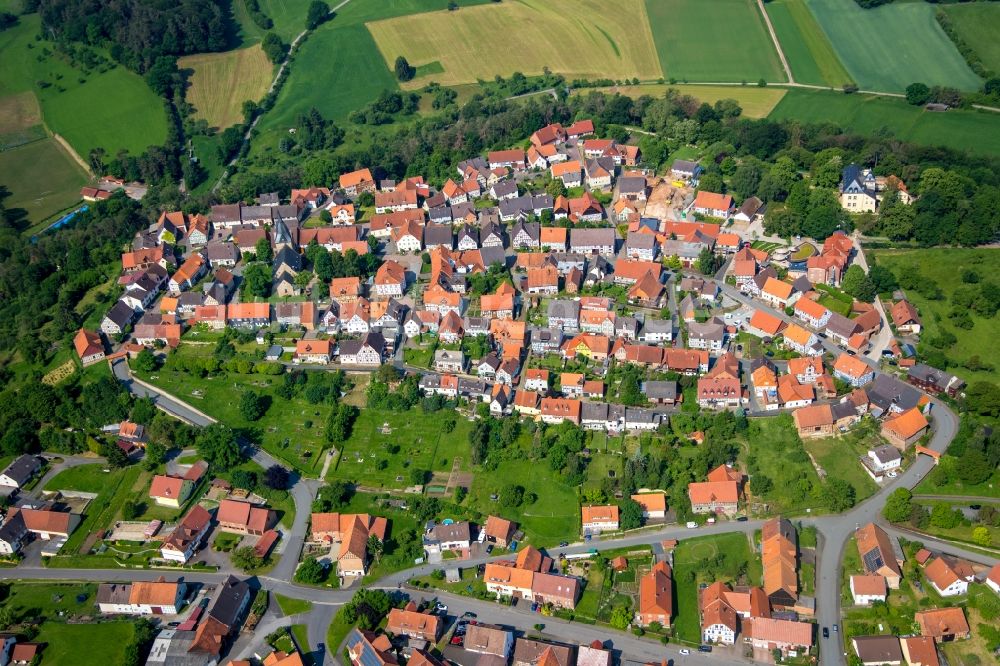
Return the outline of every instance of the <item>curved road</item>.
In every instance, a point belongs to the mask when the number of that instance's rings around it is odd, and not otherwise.
[[[919,455],[910,468],[847,513],[801,519],[803,524],[815,526],[822,539],[817,570],[816,593],[817,602],[816,617],[820,627],[840,622],[840,568],[846,545],[858,526],[871,522],[881,522],[880,511],[888,494],[898,487],[914,488],[933,467],[933,459]],[[319,485],[318,480],[295,477],[291,490],[296,506],[296,518],[280,560],[272,572],[259,580],[270,590],[323,605],[339,605],[349,599],[353,592],[312,588],[290,583],[307,529],[311,504]],[[19,567],[0,571],[0,578],[75,579],[83,580],[150,579],[163,575],[169,579],[186,578],[217,583],[227,573],[151,571],[133,570],[121,571],[36,568]],[[152,398],[157,407],[191,425],[205,426],[216,421],[181,400],[133,378],[125,361],[113,362],[114,375],[134,394]],[[643,544],[655,544],[664,539],[689,537],[693,533],[683,527],[669,526],[661,529],[644,530],[619,538],[575,544],[563,549],[550,549],[551,553],[574,553]],[[528,628],[540,618],[522,609],[504,607],[463,597],[454,597],[454,604],[471,609],[495,621]],[[958,418],[944,403],[932,396],[933,433],[928,448],[943,453],[957,432]],[[630,656],[678,656],[678,647],[615,632],[613,641]],[[392,589],[402,587],[413,576],[429,573],[436,566],[426,564],[389,575],[374,583],[373,587]],[[694,532],[699,536],[739,531],[751,535],[764,521],[756,520],[745,522],[725,522],[703,527]],[[828,639],[820,639],[823,664],[845,664],[840,635],[835,633]],[[609,632],[562,623],[552,618],[543,618],[549,627],[560,626],[559,635],[572,639],[579,634],[582,640],[597,632],[606,638]],[[920,535],[923,540],[933,541],[940,550],[993,564],[1000,561]],[[264,467],[280,463],[265,452],[253,448],[253,459]],[[741,303],[750,301],[722,281],[723,291]],[[753,301],[752,306],[766,310],[785,321],[792,320],[783,313]],[[462,566],[472,566],[497,558],[482,558],[462,562]],[[323,635],[320,628],[310,626],[311,642]],[[887,525],[887,530],[894,535],[906,534],[899,529]],[[836,354],[841,350],[825,339],[824,344]],[[323,611],[322,618],[329,617],[331,611]]]

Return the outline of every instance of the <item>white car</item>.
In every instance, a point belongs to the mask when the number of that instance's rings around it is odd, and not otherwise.
[[[690,650],[688,649],[682,649],[679,651],[681,655],[690,655]]]

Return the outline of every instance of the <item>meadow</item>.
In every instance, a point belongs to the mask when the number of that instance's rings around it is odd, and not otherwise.
[[[879,250],[874,253],[879,263],[888,268],[896,275],[915,272],[938,285],[945,296],[940,300],[930,300],[913,290],[906,290],[907,298],[919,309],[924,329],[921,336],[932,338],[938,335],[942,326],[954,334],[958,341],[948,351],[948,357],[958,364],[967,360],[977,354],[985,363],[996,363],[995,343],[1000,337],[1000,315],[986,319],[973,312],[969,313],[974,326],[967,330],[949,324],[950,299],[956,288],[964,285],[957,277],[963,270],[972,268],[984,277],[994,276],[1000,255],[1000,251],[993,249],[951,249],[935,248],[914,250]],[[996,371],[973,371],[957,365],[948,369],[968,382],[981,380],[997,382]]]
[[[875,493],[878,487],[864,469],[858,460],[859,456],[866,456],[869,449],[884,443],[878,435],[876,426],[870,420],[843,436],[830,438],[804,440],[803,445],[825,472],[828,478],[841,479],[851,484],[855,490],[857,501],[861,501]]]
[[[796,82],[835,87],[839,87],[851,80],[850,76],[844,67],[822,29],[811,12],[805,0],[773,0],[765,6]]]
[[[742,81],[755,82],[762,78],[769,82],[782,82],[786,79],[776,52],[756,4],[751,0],[714,0],[708,3],[697,0],[645,0],[646,10],[664,77],[684,81],[713,82],[720,81],[737,82]]]
[[[665,84],[643,84],[635,86],[619,86],[596,89],[611,94],[618,93],[636,99],[644,95],[649,95],[655,98],[662,97],[667,89],[674,89],[682,94],[689,95],[705,103],[712,104],[723,99],[735,99],[743,110],[743,116],[750,118],[762,118],[767,117],[788,91],[784,88],[770,87],[744,86]],[[588,94],[590,89],[578,91],[582,95]]]
[[[310,0],[258,0],[260,10],[272,20],[273,26],[270,31],[275,33],[287,43],[291,42],[297,35],[305,29],[306,19]],[[244,0],[233,0],[232,5],[233,16],[239,26],[241,47],[260,42],[267,31],[261,29],[251,19]],[[335,3],[330,3],[332,8]]]
[[[52,664],[66,664],[70,663],[80,666],[100,666],[125,663],[126,648],[134,633],[133,625],[129,622],[110,622],[95,624],[67,624],[50,621],[43,623],[35,641],[46,645],[42,654],[45,661]]]
[[[699,585],[711,583],[720,580],[733,584],[759,584],[762,574],[761,564],[750,548],[750,544],[746,534],[735,532],[725,534],[681,540],[674,552],[674,580],[676,599],[676,616],[672,622],[674,633],[679,639],[691,643],[700,643]],[[746,571],[746,580],[738,581],[733,573],[744,567]],[[720,564],[709,569],[705,562],[720,558]]]
[[[0,151],[0,180],[13,194],[4,202],[7,208],[22,208],[28,211],[28,221],[40,222],[80,201],[79,189],[89,181],[89,175],[53,138],[44,138],[4,151]]]
[[[368,27],[389,68],[401,54],[414,66],[429,66],[408,87],[416,87],[431,79],[446,86],[518,73],[540,75],[546,67],[569,78],[657,79],[662,76],[642,0],[620,0],[612,13],[598,0],[523,0],[450,11],[431,12],[369,23]],[[516,35],[516,47],[511,43],[512,35]]]
[[[209,53],[183,57],[178,60],[178,68],[192,70],[190,85],[186,93],[186,100],[195,107],[195,118],[207,120],[210,126],[222,129],[243,121],[242,106],[247,99],[257,102],[266,94],[272,79],[274,67],[258,44],[247,48],[219,53]]]
[[[864,10],[852,0],[805,0],[854,82],[866,90],[901,92],[911,83],[918,81],[931,85],[945,85],[965,90],[976,90],[982,82],[969,68],[956,48],[935,20],[933,5],[922,2],[899,2]]]
[[[797,120],[812,123],[834,123],[845,129],[861,134],[870,134],[878,130],[888,130],[899,139],[929,146],[941,146],[993,156],[1000,155],[1000,114],[970,110],[950,110],[944,113],[934,113],[908,104],[902,99],[855,94],[851,95],[830,91],[810,90],[789,90],[768,117],[775,119]]]
[[[161,144],[166,136],[166,117],[162,102],[138,75],[118,66],[102,72],[97,68],[87,73],[53,53],[51,44],[35,41],[40,22],[39,15],[20,16],[19,25],[0,33],[0,60],[4,65],[0,70],[0,98],[34,90],[41,107],[43,120],[49,130],[64,137],[77,153],[85,158],[92,148],[103,148],[109,156],[124,148],[137,154],[151,145]]]
[[[986,67],[996,72],[1000,72],[1000,15],[1000,6],[994,3],[977,2],[949,5],[942,5],[941,8],[946,12],[963,41],[973,49]]]
[[[751,419],[748,437],[748,455],[756,460],[757,468],[774,483],[772,489],[760,497],[754,497],[759,502],[766,503],[771,514],[780,512],[791,514],[804,512],[806,508],[814,510],[820,506],[820,501],[810,491],[820,486],[819,478],[796,433],[791,417],[787,415]],[[799,481],[809,481],[809,487],[800,486]]]

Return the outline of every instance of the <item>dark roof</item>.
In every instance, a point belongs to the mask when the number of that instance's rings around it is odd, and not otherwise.
[[[517,183],[512,180],[504,180],[496,183],[491,188],[496,197],[500,197],[511,194],[515,194],[518,192]]]
[[[288,247],[284,247],[275,254],[272,269],[276,272],[283,264],[295,271],[300,271],[302,267],[302,258],[300,254]]]
[[[922,394],[915,388],[890,376],[883,374],[878,374],[873,382],[866,389],[870,402],[884,411],[895,405],[900,409],[905,411],[917,406],[921,399]]]
[[[641,176],[625,176],[620,178],[618,182],[619,186],[619,192],[626,192],[630,193],[637,192],[645,192],[646,186],[646,179]]]
[[[880,663],[903,662],[903,656],[899,638],[895,636],[861,636],[853,638],[858,656],[863,663]]]
[[[135,316],[135,311],[125,303],[119,300],[115,304],[106,314],[106,317],[116,324],[119,328],[123,328],[132,322]]]
[[[235,626],[244,607],[244,602],[251,592],[249,585],[244,581],[239,580],[233,576],[229,576],[217,589],[215,598],[208,612],[209,616],[231,628]]]
[[[677,397],[678,386],[676,381],[646,381],[642,387],[642,391],[649,399],[666,399],[675,400]]]
[[[672,170],[688,173],[694,173],[696,170],[700,170],[700,165],[696,162],[678,159],[675,159],[671,167]]]
[[[427,225],[424,229],[424,236],[423,241],[425,246],[434,245],[446,246],[449,250],[453,248],[453,240],[452,229],[450,225]]]
[[[12,461],[3,471],[4,474],[16,482],[20,486],[25,485],[41,467],[41,462],[36,456],[25,454]]]

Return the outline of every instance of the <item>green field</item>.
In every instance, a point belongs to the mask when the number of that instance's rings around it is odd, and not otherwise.
[[[53,622],[44,622],[34,641],[46,644],[42,654],[43,663],[58,664],[73,664],[77,666],[102,666],[125,663],[126,648],[134,633],[132,624],[127,622],[108,622],[96,624],[65,624]]]
[[[877,492],[877,486],[861,465],[858,456],[866,456],[869,449],[884,443],[877,433],[877,428],[872,420],[866,420],[864,426],[860,426],[845,435],[839,437],[807,440],[803,442],[806,449],[826,473],[828,478],[841,479],[851,484],[855,490],[858,502]]]
[[[79,164],[52,138],[45,138],[0,153],[0,183],[5,184],[12,194],[5,202],[6,208],[22,208],[28,211],[28,219],[33,222],[40,222],[80,201],[80,188],[88,183],[89,176]]]
[[[444,85],[468,83],[519,72],[528,75],[541,75],[544,67],[569,78],[658,79],[661,72],[642,0],[618,0],[612,13],[600,0],[521,0],[517,2],[494,3],[455,11],[431,12],[369,23],[368,27],[389,68],[401,54],[414,66],[427,66],[408,87],[421,86],[427,80],[418,76],[423,74]],[[511,34],[517,34],[518,47],[512,49]]]
[[[760,584],[762,571],[759,559],[752,553],[747,535],[740,533],[729,533],[720,535],[681,540],[674,552],[674,581],[676,592],[676,615],[672,623],[675,635],[682,640],[692,643],[700,643],[699,583],[710,584],[718,580],[732,584]],[[737,579],[737,572],[745,566],[746,576],[742,579]],[[715,558],[720,558],[721,562],[715,563]]]
[[[646,8],[662,70],[665,77],[682,81],[713,82],[721,81],[732,82],[746,81],[755,83],[760,77],[770,82],[782,82],[786,80],[779,59],[756,4],[751,0],[714,0],[707,2],[696,0],[646,0]]]
[[[743,110],[742,116],[750,118],[762,118],[767,117],[786,93],[787,89],[772,87],[742,86],[664,84],[642,84],[635,86],[620,86],[596,89],[611,94],[618,93],[636,99],[644,95],[648,95],[657,98],[662,97],[668,88],[677,90],[682,94],[689,95],[704,103],[713,104],[722,99],[735,99]],[[590,94],[591,88],[579,94]]]
[[[466,418],[459,418],[454,431],[444,434],[440,427],[440,415],[422,412],[418,407],[405,412],[363,408],[354,426],[351,437],[344,443],[339,464],[327,474],[332,478],[340,478],[373,488],[402,490],[413,484],[409,475],[411,469],[449,473],[456,458],[462,458],[461,469],[469,470],[468,440],[471,424]],[[392,431],[384,435],[382,429],[386,423]],[[379,461],[385,461],[385,469],[378,469]],[[392,453],[392,446],[399,446],[397,453]]]
[[[994,345],[1000,337],[1000,317],[996,316],[986,319],[973,312],[969,313],[974,325],[968,331],[949,324],[948,315],[951,308],[949,300],[955,289],[963,285],[957,277],[965,269],[974,269],[985,278],[989,276],[995,279],[1000,250],[990,249],[923,249],[919,250],[879,250],[874,253],[880,264],[890,269],[898,276],[905,272],[916,272],[935,282],[945,295],[943,300],[930,300],[913,290],[906,290],[907,297],[919,310],[924,328],[921,337],[932,338],[938,335],[942,325],[956,336],[958,342],[947,351],[949,359],[960,364],[976,354],[987,363],[995,363],[997,359]],[[981,380],[997,383],[996,371],[972,371],[957,365],[948,370],[969,382]]]
[[[805,0],[773,0],[765,6],[796,82],[837,87],[850,81],[850,76],[844,67],[822,29],[816,21]]]
[[[834,123],[851,132],[868,135],[877,130],[887,129],[899,139],[929,146],[941,146],[988,155],[1000,155],[1000,114],[979,111],[951,110],[944,113],[933,113],[908,104],[902,99],[814,90],[789,90],[768,117],[775,119],[797,120],[812,123]]]
[[[852,0],[805,0],[855,84],[866,90],[902,92],[908,84],[918,81],[931,85],[944,85],[966,90],[976,90],[981,84],[980,79],[971,71],[954,45],[936,22],[933,5],[922,2],[899,2],[865,10]]]
[[[45,490],[71,490],[98,493],[108,487],[110,481],[119,475],[115,472],[104,472],[105,466],[100,463],[95,463],[69,468],[58,473],[47,482]]]
[[[801,445],[790,416],[783,415],[778,417],[756,418],[751,420],[748,437],[749,455],[754,458],[758,469],[773,482],[773,490],[755,500],[767,503],[770,513],[801,513],[807,508],[816,509],[821,504],[813,492],[820,484],[817,473]]]
[[[986,67],[996,72],[1000,70],[1000,5],[988,2],[969,2],[964,4],[942,5],[941,8],[946,12],[963,41],[973,49]]]
[[[242,107],[245,100],[259,101],[266,93],[271,82],[274,67],[258,44],[247,48],[221,53],[199,54],[178,59],[178,68],[193,70],[185,99],[196,108],[195,118],[205,118],[210,126],[223,129],[243,120]]]
[[[260,10],[272,20],[273,26],[270,32],[274,32],[287,43],[291,42],[298,34],[304,30],[308,8],[311,0],[258,0]],[[266,32],[253,23],[246,8],[245,0],[233,0],[232,5],[233,15],[240,28],[240,38],[243,46],[260,42]],[[336,3],[329,3],[333,7]]]
[[[55,53],[45,56],[44,49],[51,51],[51,44],[34,41],[40,22],[38,14],[21,17],[19,25],[0,33],[0,60],[4,65],[0,70],[0,97],[33,90],[39,98],[45,123],[51,131],[63,136],[79,155],[86,157],[92,148],[102,147],[110,157],[123,148],[135,153],[143,151],[150,145],[161,144],[166,136],[166,119],[162,101],[150,90],[141,77],[119,66],[102,73],[95,69],[87,74],[63,61]],[[40,87],[39,81],[46,81],[47,87]]]

